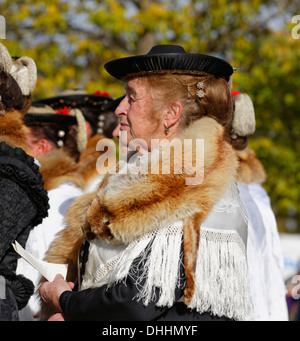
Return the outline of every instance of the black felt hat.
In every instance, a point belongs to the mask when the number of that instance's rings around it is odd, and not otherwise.
[[[224,78],[228,81],[233,72],[232,66],[224,60],[213,56],[200,54],[191,54],[186,52],[181,46],[175,45],[156,45],[145,55],[140,55],[113,60],[105,64],[104,66],[108,73],[118,79],[124,80],[124,79],[142,75],[155,74],[167,74],[165,73],[200,75],[204,73],[212,74],[216,76]]]
[[[29,126],[32,125],[50,125],[54,124],[60,126],[60,125],[69,126],[77,124],[77,120],[75,116],[68,115],[56,113],[50,106],[41,103],[33,102],[29,110],[24,116],[24,123]]]
[[[76,90],[67,90],[56,96],[37,100],[36,102],[42,103],[50,106],[55,109],[63,107],[79,108],[82,107],[96,107],[101,110],[102,105],[108,103],[113,99],[108,96],[95,93],[96,94],[89,94],[84,91],[79,90],[75,89]]]
[[[109,112],[112,109],[104,109],[103,106],[107,105],[113,101],[107,92],[103,92],[97,91],[92,94],[88,94],[87,92],[80,89],[67,89],[55,97],[40,99],[35,102],[40,103],[50,106],[55,110],[63,108],[75,109],[79,109],[82,113],[85,119],[91,126],[92,131],[92,135],[99,133],[103,134],[108,137],[110,137],[113,130],[111,127],[113,124],[117,125],[117,118]]]

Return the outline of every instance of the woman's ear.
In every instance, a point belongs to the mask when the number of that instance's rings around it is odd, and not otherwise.
[[[165,117],[165,119],[164,124],[169,128],[175,125],[179,120],[183,112],[183,107],[181,102],[180,101],[176,101],[171,104],[167,110]]]
[[[48,153],[53,149],[55,148],[53,144],[49,141],[46,139],[41,139],[36,143],[37,145],[37,152],[38,156],[42,156]]]

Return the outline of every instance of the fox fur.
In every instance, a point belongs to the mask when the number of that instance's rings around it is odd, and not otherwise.
[[[29,152],[29,148],[25,138],[24,130],[24,126],[21,112],[17,110],[13,110],[15,111],[8,112],[4,115],[0,115],[0,141],[6,142],[10,146],[14,148],[19,147],[23,149],[27,153]]]
[[[255,151],[248,147],[243,150],[237,151],[237,155],[239,163],[238,171],[237,176],[237,182],[243,182],[249,184],[253,182],[256,182],[260,184],[264,183],[266,179],[266,173],[264,168],[262,164],[256,155]]]
[[[104,151],[98,150],[97,145],[99,141],[106,138],[100,134],[96,134],[88,140],[86,148],[80,155],[80,158],[77,164],[77,172],[81,173],[87,185],[94,178],[106,173],[107,169],[104,167],[97,167],[97,161],[100,156],[104,153]],[[109,150],[105,152],[107,157],[115,158],[115,155],[113,155],[113,150],[107,149]],[[106,140],[113,144],[115,143],[111,140]]]
[[[48,191],[58,187],[61,184],[67,182],[71,182],[83,189],[85,185],[84,179],[81,173],[77,171],[77,165],[73,158],[63,149],[55,149],[50,152],[39,158],[38,159],[41,165],[40,171],[42,175],[44,183],[44,188]]]
[[[194,165],[196,156],[195,148],[182,152],[181,156],[174,153],[170,159],[170,174],[151,174],[151,170],[146,174],[106,174],[97,191],[81,196],[70,206],[66,216],[67,227],[61,231],[51,245],[45,257],[48,262],[69,264],[67,279],[69,282],[75,280],[77,273],[77,259],[80,246],[84,238],[91,240],[98,237],[109,243],[118,244],[122,243],[127,244],[150,232],[179,220],[184,221],[183,234],[184,262],[187,281],[184,296],[187,305],[194,293],[194,273],[200,235],[200,226],[214,205],[224,194],[229,184],[234,181],[238,165],[236,154],[232,147],[224,139],[224,128],[211,118],[205,117],[193,123],[184,131],[180,134],[179,139],[183,143],[184,139],[204,139],[204,172],[202,182],[192,185],[186,185],[186,178],[193,176],[183,168],[182,174],[175,174],[175,167],[182,167],[182,161],[189,153],[192,158]],[[160,162],[164,160],[165,146],[161,147],[162,154],[155,162]]]

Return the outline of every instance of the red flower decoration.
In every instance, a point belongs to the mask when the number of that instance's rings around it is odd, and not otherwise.
[[[99,90],[91,94],[96,95],[98,95],[107,97],[111,97],[110,96],[108,92],[100,92]]]
[[[64,108],[60,108],[56,110],[56,113],[59,114],[66,115],[70,115],[68,107],[62,107]]]
[[[231,92],[231,96],[233,97],[239,94],[240,94],[240,92],[236,90],[235,90]]]

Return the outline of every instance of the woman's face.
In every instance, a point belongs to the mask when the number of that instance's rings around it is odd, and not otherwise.
[[[151,152],[151,139],[165,139],[163,119],[163,110],[157,111],[157,101],[155,98],[155,93],[151,90],[144,78],[135,78],[128,81],[126,85],[126,95],[117,108],[115,112],[119,118],[120,124],[120,136],[121,144],[129,145],[129,143],[134,143],[136,139],[143,139],[147,144],[144,149]]]
[[[28,133],[25,135],[26,141],[30,149],[30,153],[33,157],[37,158],[41,156],[40,149],[40,147],[38,141],[31,133]]]

